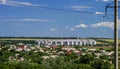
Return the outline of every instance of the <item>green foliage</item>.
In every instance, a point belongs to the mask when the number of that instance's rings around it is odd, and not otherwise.
[[[103,59],[108,60],[109,59],[107,55],[102,55],[104,56],[100,56],[100,59]]]
[[[111,69],[111,64],[108,62],[106,61],[105,63],[104,61],[99,59],[98,61],[98,59],[96,60],[92,63],[92,67],[96,68],[97,69]]]
[[[47,69],[58,69],[59,67],[59,69],[63,68],[64,62],[64,58],[62,57],[58,58],[50,58],[46,60],[42,61],[42,65]]]
[[[59,57],[57,58],[50,58],[46,60],[42,60],[42,62],[40,64],[32,62],[24,61],[19,62],[15,61],[10,61],[2,63],[0,63],[0,69],[111,69],[110,65],[111,66],[112,65],[108,62],[104,62],[103,60],[95,60],[95,61],[90,64],[92,65],[88,64],[83,64],[79,63],[79,64],[67,62],[64,61],[65,58],[63,57]]]
[[[74,58],[78,58],[78,55],[75,53],[71,53],[73,54],[68,55],[70,54],[67,55],[66,53],[65,60],[67,62],[71,62],[69,61],[76,59]]]
[[[42,65],[45,66],[45,69],[95,69],[92,67],[88,64],[78,64],[72,63],[66,62],[68,63],[64,62],[64,58],[62,57],[58,58],[52,58],[48,59],[45,61],[43,61]]]
[[[45,69],[42,65],[34,63],[26,62],[27,61],[22,62],[10,61],[11,62],[7,62],[0,64],[0,69]]]
[[[94,59],[94,57],[90,54],[85,54],[87,55],[82,56],[80,60],[81,63],[86,64],[91,64],[91,63]]]
[[[63,69],[95,69],[92,67],[88,64],[73,64],[67,63],[66,65],[65,63]]]
[[[30,44],[36,44],[35,40],[0,40],[0,44],[3,46],[4,45],[10,45],[15,44],[15,45],[19,43]]]
[[[0,69],[11,69],[6,66],[8,65],[1,64],[0,65]]]

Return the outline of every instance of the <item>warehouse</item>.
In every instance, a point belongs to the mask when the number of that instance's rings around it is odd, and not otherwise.
[[[96,41],[92,39],[44,39],[42,40],[43,39],[35,41],[39,44],[37,45],[78,45],[83,46],[90,45],[91,46],[96,45]]]

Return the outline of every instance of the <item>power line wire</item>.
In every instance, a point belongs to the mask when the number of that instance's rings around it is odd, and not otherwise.
[[[56,8],[46,7],[38,6],[36,7],[45,9],[56,10],[61,11],[74,12],[83,13],[92,14],[96,14],[94,12],[84,11],[78,11],[72,10],[62,9]]]
[[[40,8],[53,10],[60,11],[73,12],[78,13],[91,14],[95,14],[97,13],[96,12],[84,11],[78,11],[66,9],[54,8],[50,7],[38,6],[30,6],[33,7]],[[96,14],[99,15],[103,15],[101,16],[105,15],[105,13],[101,14]],[[106,14],[108,15],[115,15],[113,14]]]

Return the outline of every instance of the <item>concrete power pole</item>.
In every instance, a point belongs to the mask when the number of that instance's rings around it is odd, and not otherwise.
[[[118,0],[114,0],[114,6],[115,4],[114,9],[114,38],[115,50],[115,59],[114,68],[117,69],[118,69]]]

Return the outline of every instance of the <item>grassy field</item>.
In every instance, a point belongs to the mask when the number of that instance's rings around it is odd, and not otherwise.
[[[114,39],[97,39],[97,44],[101,44],[110,43],[114,43]],[[119,45],[120,43],[120,38],[118,41]],[[99,42],[99,40],[100,40],[100,41]]]
[[[97,40],[97,44],[103,44],[103,42],[98,42]]]
[[[26,38],[1,38],[0,40],[37,40],[39,39],[35,39],[33,38],[34,39],[30,38],[32,39]]]
[[[110,42],[114,42],[114,39],[98,39],[101,40]],[[119,42],[120,44],[120,39],[118,40]]]
[[[38,40],[40,39],[34,38],[0,38],[0,40]],[[105,43],[109,42],[113,43],[114,41],[114,39],[102,39],[104,38],[100,39],[100,38],[96,40],[100,40],[102,41],[97,41],[97,44],[105,44],[104,40],[105,41],[107,42]],[[119,38],[119,42],[120,44],[120,40]]]

